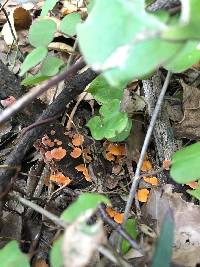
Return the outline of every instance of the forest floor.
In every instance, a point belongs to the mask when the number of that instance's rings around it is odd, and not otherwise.
[[[107,196],[112,203],[112,207],[101,206],[98,216],[104,221],[104,230],[113,250],[117,250],[116,245],[116,233],[123,236],[122,224],[127,201],[130,196],[130,191],[143,143],[158,96],[164,83],[167,72],[162,69],[158,71],[149,79],[141,81],[137,80],[129,83],[125,91],[122,103],[122,109],[128,112],[133,124],[130,136],[123,142],[118,143],[94,140],[86,124],[91,117],[98,112],[99,106],[90,93],[82,92],[96,75],[92,70],[86,70],[82,73],[76,74],[69,79],[54,86],[14,115],[4,123],[0,125],[0,178],[1,214],[0,247],[4,246],[9,240],[19,240],[22,251],[29,254],[32,267],[51,266],[49,262],[49,252],[52,245],[61,232],[60,228],[46,215],[45,210],[59,217],[62,212],[84,192],[98,193]],[[172,266],[199,266],[200,262],[199,246],[200,238],[199,230],[200,212],[199,201],[195,199],[188,193],[188,189],[194,189],[198,186],[196,182],[182,185],[175,183],[171,178],[169,172],[170,161],[173,153],[179,149],[195,142],[200,136],[199,98],[200,92],[198,88],[200,84],[199,65],[197,64],[183,73],[171,75],[168,87],[150,142],[140,173],[140,180],[135,193],[136,199],[132,205],[129,214],[129,218],[133,218],[136,225],[133,234],[127,230],[133,242],[137,235],[137,243],[142,247],[142,251],[138,250],[132,246],[125,255],[123,264],[116,263],[114,255],[114,263],[97,253],[92,260],[91,266],[149,266],[163,219],[169,209],[173,210],[175,223],[175,233]],[[21,7],[14,1],[9,1],[4,8],[10,14],[10,18],[18,37],[18,47],[10,45],[12,34],[4,28],[7,21],[6,15],[1,12],[0,20],[1,26],[6,33],[0,39],[0,85],[1,113],[9,104],[10,96],[18,99],[31,89],[21,85],[21,79],[18,74],[24,57],[32,49],[28,40],[28,29],[32,21],[37,18],[44,1],[39,1],[35,4],[29,3]],[[49,48],[50,54],[59,56],[66,64],[74,45],[74,39],[59,35],[55,37]],[[70,10],[61,3],[56,6],[54,14],[59,19]],[[30,71],[34,75],[38,70],[37,66]],[[39,211],[37,207],[42,207],[43,212]]]

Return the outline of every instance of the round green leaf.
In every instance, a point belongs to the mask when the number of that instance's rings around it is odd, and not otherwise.
[[[200,178],[200,171],[199,167],[200,159],[200,141],[196,143],[191,145],[175,153],[172,158],[172,166],[170,172],[171,177],[178,183],[185,184],[196,180]]]
[[[21,64],[21,69],[20,76],[22,76],[29,70],[41,62],[47,55],[48,51],[46,47],[37,47],[29,54],[28,55],[25,59],[22,65]]]
[[[44,46],[48,46],[49,43],[53,40],[55,31],[56,31],[56,24],[53,20],[44,18],[46,19],[41,19],[34,22],[30,28],[29,33],[29,43],[35,47]]]
[[[41,83],[42,82],[50,78],[47,76],[42,75],[40,72],[35,75],[28,75],[28,77],[22,80],[21,85],[28,86]]]
[[[80,14],[76,13],[72,13],[64,17],[62,21],[61,22],[60,28],[61,32],[65,33],[66,35],[73,36],[76,34],[76,30],[77,24],[81,22],[81,18]]]
[[[47,76],[53,76],[57,74],[58,73],[61,66],[64,65],[64,62],[60,59],[56,57],[50,56],[48,56],[44,61],[42,65],[41,70],[40,70],[42,75]]]
[[[90,129],[92,136],[95,140],[102,140],[104,138],[105,134],[104,128],[102,124],[102,120],[100,116],[95,116],[91,118],[86,125]]]
[[[1,267],[19,267],[17,266],[24,267],[30,267],[29,261],[27,256],[23,253],[20,250],[18,245],[16,241],[11,241],[4,247],[0,250],[0,257]]]

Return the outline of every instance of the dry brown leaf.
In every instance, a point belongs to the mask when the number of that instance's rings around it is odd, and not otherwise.
[[[14,20],[15,29],[18,30],[28,29],[30,26],[32,22],[32,19],[29,11],[21,7],[19,7],[15,9],[13,14]]]
[[[149,194],[149,191],[146,189],[139,189],[137,193],[137,197],[140,202],[145,202],[143,203],[147,202]]]
[[[56,173],[51,175],[50,178],[50,180],[62,185],[66,185],[70,184],[71,180],[70,178],[66,176],[61,172],[56,172]]]
[[[199,114],[200,110],[200,91],[197,87],[190,86],[181,81],[181,84],[183,88],[183,105],[184,115],[182,121],[175,125],[174,129],[176,137],[181,138],[187,138],[192,140],[199,139],[200,135],[200,118]]]
[[[73,135],[72,144],[75,146],[81,146],[83,144],[84,140],[84,139],[83,135],[79,134],[75,134]]]
[[[79,148],[77,147],[76,146],[70,154],[71,157],[73,158],[77,158],[81,156],[82,152],[83,151]]]
[[[185,201],[181,198],[182,194],[174,192],[172,185],[165,185],[164,188],[158,189],[152,189],[147,203],[144,207],[143,213],[149,218],[150,217],[157,222],[154,231],[158,234],[167,210],[170,208],[173,210],[175,224],[174,235],[173,254],[172,261],[179,266],[196,267],[200,260],[199,248],[200,240],[199,222],[200,220],[200,209],[199,205],[194,205],[194,203],[188,202]]]
[[[83,165],[85,164],[81,164],[77,166],[76,165],[75,169],[80,172],[82,172],[86,180],[90,182],[92,181],[90,174],[89,176],[89,172],[88,169]]]

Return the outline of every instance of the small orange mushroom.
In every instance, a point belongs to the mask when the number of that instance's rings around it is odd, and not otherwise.
[[[79,134],[75,134],[73,135],[72,144],[75,146],[81,146],[83,144],[84,140],[84,139],[83,135]]]
[[[56,172],[56,173],[51,175],[50,178],[50,180],[59,183],[57,184],[67,185],[71,182],[70,178],[66,176],[61,172]]]
[[[149,193],[150,192],[146,189],[139,189],[137,193],[137,197],[140,202],[145,202],[143,203],[147,202],[148,197]]]
[[[51,154],[54,159],[59,160],[63,159],[66,155],[66,150],[61,147],[57,148],[53,148],[55,149],[51,150]]]
[[[92,181],[90,174],[89,176],[89,172],[88,169],[83,165],[85,164],[81,164],[77,166],[76,165],[75,169],[80,172],[82,172],[86,180],[90,182]]]
[[[83,151],[79,148],[77,147],[76,146],[70,154],[72,158],[77,158],[81,156],[82,152]]]

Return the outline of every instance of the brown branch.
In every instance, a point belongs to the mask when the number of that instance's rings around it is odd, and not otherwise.
[[[61,113],[64,112],[66,105],[71,101],[79,94],[80,94],[87,85],[95,78],[97,74],[89,69],[81,74],[77,75],[69,80],[68,80],[64,89],[48,108],[46,109],[36,122],[42,121]],[[42,136],[44,132],[48,129],[49,125],[43,124],[31,129],[25,133],[9,156],[6,160],[4,164],[10,166],[20,166],[23,159],[26,154],[36,140]],[[10,182],[11,177],[15,174],[14,170],[4,168],[6,169],[0,169],[0,194],[5,191]]]
[[[68,79],[74,75],[81,69],[85,66],[84,60],[80,59],[70,68],[67,70],[66,68],[64,71],[53,77],[46,82],[45,82],[38,86],[32,88],[28,93],[23,96],[12,105],[5,109],[0,115],[0,125],[4,122],[6,121],[13,115],[17,112],[25,107],[29,104],[36,98],[46,91],[51,87],[52,87],[56,85],[61,81],[67,79]]]

